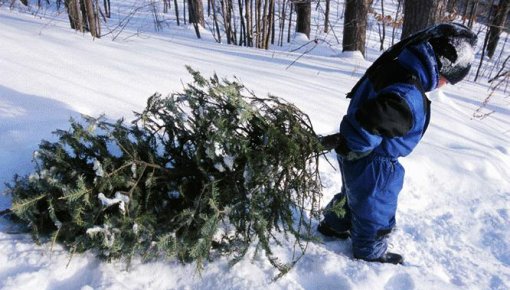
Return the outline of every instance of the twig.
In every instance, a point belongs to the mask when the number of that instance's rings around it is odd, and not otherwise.
[[[287,66],[285,70],[287,70],[292,66],[301,58],[305,55],[312,51],[318,45],[318,41],[316,39],[311,41],[310,41],[296,49],[291,52],[293,52],[300,49],[301,48],[313,42],[316,44],[312,47],[312,48],[305,51],[299,56],[290,64]]]

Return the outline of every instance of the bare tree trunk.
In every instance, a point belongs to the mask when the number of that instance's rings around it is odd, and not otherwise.
[[[448,0],[447,3],[446,11],[450,13],[451,13],[455,12],[455,9],[457,0]]]
[[[488,41],[488,30],[485,38],[483,46],[479,66],[478,66],[474,81],[476,82],[479,76],[480,70],[482,66],[484,57],[485,57],[485,54]]]
[[[85,29],[86,19],[83,15],[84,11],[83,12],[81,0],[66,0],[65,2],[65,6],[67,10],[71,28],[81,32],[85,32],[87,30]]]
[[[239,12],[240,30],[239,45],[241,45],[244,43],[245,46],[247,46],[246,35],[246,29],[245,20],[243,17],[243,5],[244,7],[242,0],[238,0]]]
[[[274,45],[275,41],[275,23],[276,5],[274,0],[272,0],[273,3],[271,7],[271,44]]]
[[[469,20],[467,26],[470,28],[474,27],[473,26],[474,21],[476,20],[478,9],[479,4],[479,0],[477,0],[473,2],[471,7],[471,11],[469,16]]]
[[[343,38],[343,51],[360,51],[364,55],[365,50],[366,36],[367,23],[368,11],[371,4],[373,0],[346,0],[345,5],[344,25]]]
[[[96,25],[97,29],[98,37],[101,37],[102,36],[101,27],[100,16],[99,18],[100,13],[99,0],[95,0],[95,6],[94,4],[95,12],[94,10],[95,15]]]
[[[496,47],[499,41],[500,35],[505,26],[506,20],[508,15],[510,11],[510,0],[500,0],[498,7],[496,9],[495,15],[491,23],[488,39],[487,50],[487,55],[490,59],[493,57]]]
[[[255,47],[260,48],[261,46],[261,4],[262,6],[261,1],[263,0],[255,0],[255,34]]]
[[[176,17],[177,25],[180,26],[179,13],[178,4],[177,0],[174,0],[174,5],[175,13]]]
[[[287,4],[286,0],[283,0],[280,17],[280,28],[279,41],[278,45],[283,46],[283,42],[285,30],[286,11],[286,8]]]
[[[247,46],[252,47],[253,47],[253,35],[252,20],[251,22],[252,17],[251,10],[252,0],[246,0],[246,5],[245,3],[246,8],[245,10],[246,28]]]
[[[97,16],[95,12],[93,0],[84,0],[85,8],[88,24],[89,31],[94,38],[100,38],[99,30],[98,27]]]
[[[468,4],[470,4],[470,0],[466,0],[465,7],[464,5],[464,10],[462,16],[463,21],[462,24],[465,25],[466,18],[467,20],[468,18],[468,9],[470,5]]]
[[[266,2],[268,6],[267,9],[263,9],[268,12],[267,13],[265,17],[266,27],[265,31],[264,32],[264,39],[263,48],[268,49],[269,47],[269,42],[273,25],[273,12],[274,0],[267,0]]]
[[[188,0],[183,0],[183,22],[185,26],[187,22],[186,15],[185,10],[186,12],[186,5],[187,1],[190,1]]]
[[[381,0],[381,4],[382,20],[382,36],[380,40],[380,49],[381,51],[384,50],[384,44],[386,33],[385,12],[384,14],[384,0]]]
[[[232,41],[234,44],[238,44],[237,39],[237,22],[235,21],[236,17],[235,13],[233,0],[229,0],[229,7],[228,5],[229,11],[229,16],[230,26],[234,28],[233,29],[234,33],[232,33],[233,39],[232,37]]]
[[[328,33],[329,27],[329,23],[330,5],[330,0],[326,0],[325,3],[326,4],[325,11],[324,28],[324,33]]]
[[[308,38],[310,38],[311,22],[311,1],[309,0],[303,0],[301,1],[296,1],[295,4],[296,16],[297,14],[296,21],[296,32],[305,34]]]
[[[204,15],[203,4],[201,0],[188,0],[188,11],[189,23],[193,25],[197,38],[201,39],[200,30],[200,26],[204,27],[205,26]]]
[[[217,39],[216,39],[218,43],[221,43],[221,35],[217,18],[216,7],[216,1],[214,0],[210,0],[210,9],[212,10],[213,20],[213,27],[215,28],[217,36]]]
[[[204,14],[203,3],[201,0],[188,0],[189,23],[193,23],[198,24],[203,27],[205,26]]]
[[[66,9],[68,14],[69,21],[71,28],[77,30],[77,25],[76,20],[78,16],[77,16],[75,0],[66,0],[64,3]]]
[[[395,22],[399,21],[398,20],[399,14],[401,10],[401,5],[403,0],[398,0],[398,4],[396,13],[395,18]],[[396,44],[395,43],[395,33],[397,25],[398,24],[394,23],[392,33],[392,45]]]
[[[289,21],[288,28],[287,42],[290,43],[291,39],[291,33],[292,17],[293,13],[294,9],[293,10],[294,6],[293,2],[291,2]]]
[[[264,0],[263,10],[262,15],[262,25],[261,46],[259,47],[263,48],[266,48],[267,28],[269,26],[268,17],[269,4],[269,0]]]
[[[489,38],[489,28],[487,25],[487,31],[485,37],[483,46],[481,51],[482,53],[480,58],[480,62],[478,67],[477,70],[474,81],[476,82],[479,76],[481,68],[482,67],[485,56],[487,46]],[[492,19],[494,2],[496,0],[492,0],[490,8],[491,7],[489,11],[488,18],[490,20]]]
[[[110,0],[104,0],[103,3],[104,3],[105,17],[110,18],[111,16],[111,9]]]
[[[231,18],[230,11],[230,1],[232,0],[221,0],[222,12],[223,16],[224,28],[226,35],[227,40],[227,44],[231,44],[234,37],[233,36],[233,31],[230,18]]]
[[[169,0],[163,0],[163,13],[167,14],[170,7],[170,5]]]
[[[416,32],[435,24],[441,22],[443,16],[446,10],[446,5],[445,0],[422,0],[418,1],[404,0],[404,18],[402,34],[401,39],[405,38]]]

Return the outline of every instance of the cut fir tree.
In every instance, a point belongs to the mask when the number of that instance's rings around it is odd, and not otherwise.
[[[129,125],[122,120],[110,123],[104,118],[84,117],[83,123],[72,119],[70,130],[57,130],[58,142],[43,141],[34,155],[35,172],[25,177],[15,176],[13,184],[8,185],[13,201],[12,210],[17,217],[28,223],[36,240],[49,240],[61,243],[73,252],[93,251],[106,260],[122,258],[128,261],[135,255],[146,259],[175,257],[184,262],[195,261],[199,269],[216,253],[229,255],[233,263],[240,260],[252,245],[263,251],[270,262],[283,274],[302,256],[311,237],[311,220],[318,217],[321,187],[318,169],[318,159],[322,149],[307,115],[294,106],[274,96],[258,98],[238,81],[221,80],[215,75],[208,80],[198,72],[188,68],[194,79],[183,91],[166,97],[156,94],[149,98],[146,109]],[[282,262],[273,254],[272,247],[283,244],[283,239],[292,239],[297,254],[288,261]]]

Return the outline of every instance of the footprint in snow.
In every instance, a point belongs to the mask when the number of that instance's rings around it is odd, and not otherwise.
[[[508,149],[502,146],[497,145],[496,147],[495,145],[495,149],[496,149],[502,153],[506,155],[510,154],[508,153]]]

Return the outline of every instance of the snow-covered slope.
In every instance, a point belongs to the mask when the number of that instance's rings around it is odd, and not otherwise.
[[[390,248],[406,257],[406,265],[398,266],[352,261],[349,241],[327,240],[311,245],[307,253],[289,274],[271,284],[275,270],[263,259],[245,259],[230,269],[225,258],[208,264],[200,277],[194,273],[194,266],[165,261],[143,264],[136,261],[128,272],[123,263],[103,263],[89,254],[72,256],[57,245],[50,251],[50,245],[35,246],[29,235],[10,234],[13,224],[0,219],[0,288],[5,289],[510,289],[510,107],[507,99],[495,97],[490,109],[496,112],[482,120],[472,118],[473,112],[488,94],[486,86],[469,81],[431,93],[433,115],[430,127],[422,142],[410,156],[401,160],[407,171],[404,189],[401,194],[397,220],[398,229],[390,239]],[[189,28],[173,28],[170,32],[117,39],[94,39],[68,29],[65,17],[36,17],[0,8],[0,183],[8,182],[14,174],[30,173],[32,152],[43,138],[52,139],[51,130],[68,127],[67,119],[82,113],[96,116],[105,112],[109,118],[132,117],[132,111],[142,111],[147,97],[155,92],[168,93],[179,90],[190,79],[183,66],[190,65],[208,75],[214,72],[222,76],[236,76],[259,95],[270,93],[287,99],[309,114],[318,133],[329,133],[335,131],[349,102],[344,97],[369,64],[355,55],[340,54],[337,48],[319,44],[314,52],[300,58],[300,53],[281,50],[267,51],[217,44],[206,37],[198,41]],[[325,203],[340,190],[340,173],[323,160],[320,167],[325,187],[324,198]],[[0,196],[0,210],[10,206],[9,196]],[[376,57],[375,50],[369,50],[369,60]],[[289,254],[286,249],[280,251],[281,256]]]

